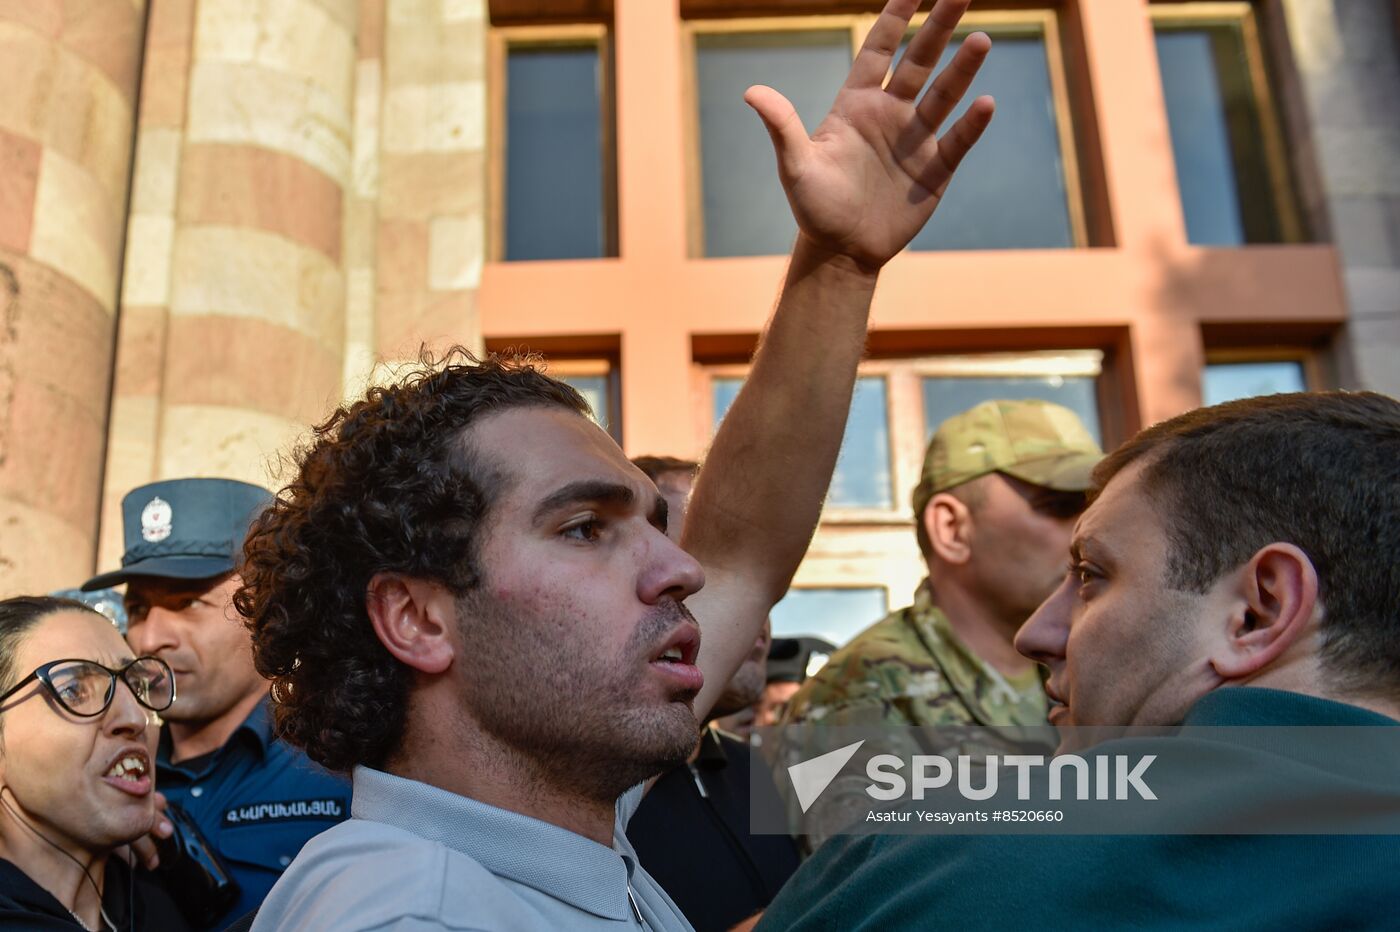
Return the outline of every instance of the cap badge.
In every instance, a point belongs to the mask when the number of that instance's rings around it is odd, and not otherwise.
[[[141,532],[144,540],[152,543],[162,541],[169,537],[172,531],[173,512],[170,504],[157,496],[146,505],[141,514]]]

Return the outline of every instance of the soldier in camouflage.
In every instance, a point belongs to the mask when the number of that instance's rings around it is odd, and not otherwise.
[[[828,727],[926,726],[922,731],[904,727],[882,728],[880,740],[867,740],[860,759],[882,752],[896,755],[1007,752],[983,726],[1044,726],[1048,708],[1037,666],[1016,652],[1012,643],[1016,630],[1063,579],[1072,525],[1083,509],[1093,467],[1103,453],[1073,411],[1041,400],[987,401],[943,422],[931,440],[912,500],[918,540],[929,571],[911,606],[893,612],[846,644],[792,699],[783,725],[793,726],[779,743],[779,762],[788,766],[832,749]],[[861,766],[854,776],[837,777],[812,810],[800,815],[789,800],[790,811],[812,849],[869,805]]]

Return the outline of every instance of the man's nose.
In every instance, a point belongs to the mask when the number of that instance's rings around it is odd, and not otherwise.
[[[664,597],[670,597],[679,601],[700,590],[705,581],[703,568],[694,558],[661,532],[656,531],[648,536],[648,552],[644,568],[639,581],[639,597],[645,604],[654,604]]]
[[[1047,665],[1064,658],[1069,631],[1070,611],[1075,597],[1074,588],[1075,580],[1067,575],[1060,585],[1037,609],[1017,632],[1013,645],[1021,654],[1039,663]]]
[[[154,655],[163,650],[176,648],[180,643],[176,623],[176,613],[161,607],[151,607],[140,621],[128,628],[127,639],[133,650],[139,655]]]

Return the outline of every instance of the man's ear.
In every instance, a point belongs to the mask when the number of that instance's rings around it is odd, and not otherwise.
[[[393,573],[380,573],[371,578],[366,595],[366,610],[378,639],[395,658],[416,671],[428,674],[442,673],[450,666],[455,654],[451,636],[456,620],[455,598],[442,585]]]
[[[933,496],[926,507],[922,518],[933,553],[942,562],[954,565],[962,565],[971,558],[971,513],[966,504],[951,494],[940,493]]]
[[[1224,641],[1211,659],[1212,666],[1223,679],[1232,680],[1248,677],[1268,667],[1309,631],[1318,601],[1318,577],[1311,560],[1300,548],[1288,543],[1272,543],[1259,550],[1234,578],[1232,583],[1235,606],[1228,618]]]

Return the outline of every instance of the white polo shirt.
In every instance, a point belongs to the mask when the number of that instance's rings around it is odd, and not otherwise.
[[[360,766],[354,771],[351,818],[310,840],[278,881],[259,910],[253,931],[335,929],[339,932],[427,932],[431,930],[523,932],[530,930],[691,930],[691,926],[660,886],[642,869],[624,831],[643,796],[643,786],[634,787],[619,799],[611,848],[563,828],[424,784]]]

